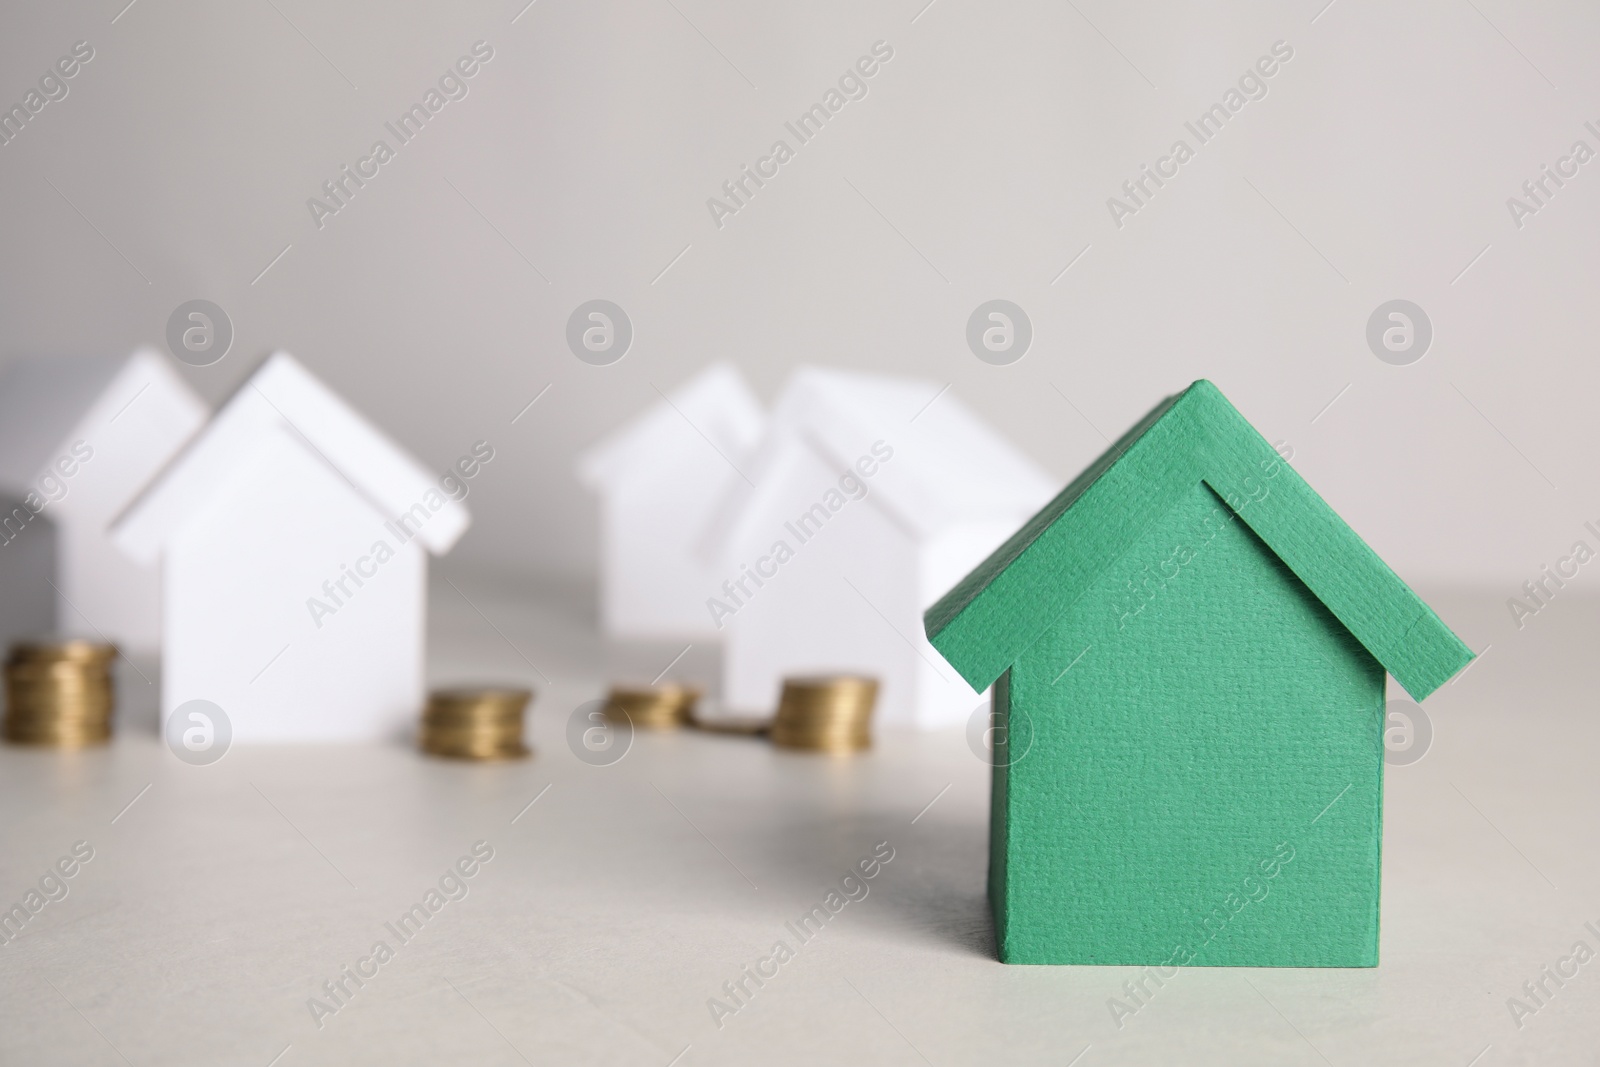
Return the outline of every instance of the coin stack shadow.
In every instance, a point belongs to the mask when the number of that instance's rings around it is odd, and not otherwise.
[[[6,707],[3,729],[5,740],[15,744],[73,748],[106,743],[110,738],[114,696],[110,667],[118,651],[113,645],[78,639],[24,641],[13,644],[4,667]]]
[[[520,759],[530,755],[531,749],[524,743],[524,712],[533,695],[530,690],[517,688],[464,688],[433,691],[423,715],[419,741],[421,751],[440,757],[480,761]]]
[[[671,683],[663,685],[642,687],[613,686],[608,693],[604,708],[607,719],[614,723],[630,722],[634,728],[655,729],[674,729],[691,723],[701,692],[696,688]]]
[[[874,678],[847,676],[791,677],[784,680],[779,706],[771,728],[770,738],[773,744],[789,748],[838,753],[844,753],[868,748],[871,744],[870,722],[878,691],[878,683]]]

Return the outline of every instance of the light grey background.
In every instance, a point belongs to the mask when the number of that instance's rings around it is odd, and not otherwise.
[[[274,347],[285,347],[428,462],[442,467],[483,437],[498,453],[468,499],[477,520],[448,567],[579,587],[593,576],[596,509],[571,474],[575,454],[711,359],[735,359],[769,400],[790,368],[805,361],[919,374],[952,388],[1064,481],[1159,398],[1199,376],[1212,377],[1269,438],[1291,443],[1296,467],[1407,580],[1513,591],[1599,517],[1592,399],[1600,161],[1592,162],[1519,230],[1505,200],[1566,151],[1600,112],[1600,11],[1586,5],[1454,0],[1427,3],[983,4],[954,0],[788,5],[665,0],[460,3],[112,1],[10,7],[0,18],[0,99],[7,107],[80,38],[96,56],[0,155],[0,356],[159,346],[170,311],[194,297],[222,304],[237,327],[232,353],[213,367],[181,371],[213,403]],[[738,215],[716,228],[705,201],[776,138],[878,39],[895,57]],[[319,231],[305,202],[376,139],[480,38],[495,52],[469,86]],[[1295,57],[1142,211],[1115,227],[1105,201],[1161,154],[1278,39]],[[628,309],[634,348],[613,367],[584,366],[562,342],[571,309],[602,296]],[[971,310],[995,297],[1017,301],[1034,322],[1033,349],[1012,367],[980,363],[963,340]],[[1370,311],[1395,297],[1421,304],[1434,324],[1433,348],[1411,367],[1380,363],[1363,339]],[[547,385],[551,390],[513,426],[511,418]]]

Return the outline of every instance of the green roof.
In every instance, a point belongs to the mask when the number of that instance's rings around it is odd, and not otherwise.
[[[1472,660],[1474,654],[1277,453],[1209,381],[1202,380],[1159,405],[924,615],[929,641],[976,690],[987,688],[1127,550],[1141,532],[1201,481],[1215,491],[1415,700],[1422,700]]]

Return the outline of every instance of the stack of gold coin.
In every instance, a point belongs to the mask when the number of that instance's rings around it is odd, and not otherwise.
[[[532,696],[531,690],[516,688],[464,688],[433,691],[423,715],[419,743],[423,752],[442,757],[482,761],[525,758],[531,751],[524,741],[524,712]]]
[[[777,712],[771,728],[771,740],[776,746],[818,751],[846,752],[867,748],[871,743],[870,723],[879,683],[873,678],[849,676],[799,677],[785,679]]]
[[[685,725],[692,721],[695,708],[701,694],[699,689],[672,683],[642,687],[613,686],[608,694],[605,706],[606,717],[614,723],[629,722],[636,728],[651,729],[670,729]]]
[[[57,747],[79,747],[107,742],[111,734],[111,716],[114,705],[111,665],[117,653],[112,645],[77,639],[51,639],[14,643],[4,667],[6,708],[3,731],[7,742]]]

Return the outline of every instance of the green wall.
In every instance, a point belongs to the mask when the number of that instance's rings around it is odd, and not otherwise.
[[[1028,649],[996,687],[998,707],[1010,710],[1009,741],[995,774],[990,883],[1001,960],[1012,963],[1159,965],[1376,966],[1385,676],[1382,667],[1210,489],[1198,483]]]

